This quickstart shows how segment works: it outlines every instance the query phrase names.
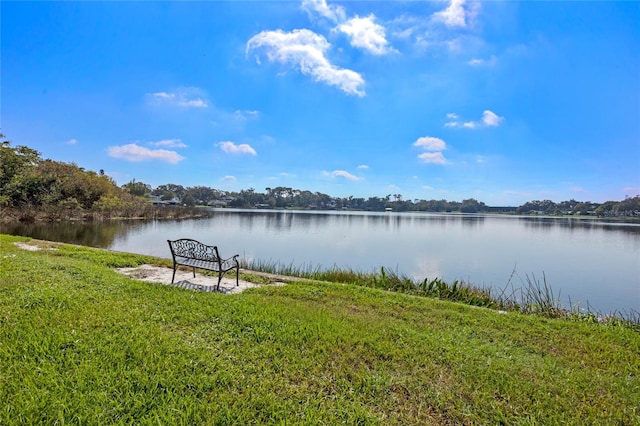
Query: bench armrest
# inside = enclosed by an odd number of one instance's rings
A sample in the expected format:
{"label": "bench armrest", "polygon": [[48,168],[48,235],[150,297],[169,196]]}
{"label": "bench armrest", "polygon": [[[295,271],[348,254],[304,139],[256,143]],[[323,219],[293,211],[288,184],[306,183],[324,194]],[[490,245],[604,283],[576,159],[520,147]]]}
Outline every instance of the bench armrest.
{"label": "bench armrest", "polygon": [[226,259],[220,259],[220,262],[223,269],[229,269],[237,267],[239,267],[239,263],[237,259],[240,256],[238,254]]}

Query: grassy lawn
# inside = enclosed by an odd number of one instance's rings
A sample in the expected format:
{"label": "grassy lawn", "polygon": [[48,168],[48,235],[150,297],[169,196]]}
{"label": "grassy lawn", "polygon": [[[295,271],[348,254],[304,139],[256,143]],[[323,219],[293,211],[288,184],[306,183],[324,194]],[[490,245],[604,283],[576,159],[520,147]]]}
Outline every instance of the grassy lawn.
{"label": "grassy lawn", "polygon": [[114,272],[113,268],[151,263],[168,265],[166,260],[68,245],[58,245],[56,250],[24,251],[12,243],[29,239],[0,235],[0,424],[402,424],[640,424],[640,332],[630,327],[494,311],[462,304],[350,285],[298,282],[279,287],[264,286],[236,295],[196,292],[134,280]]}

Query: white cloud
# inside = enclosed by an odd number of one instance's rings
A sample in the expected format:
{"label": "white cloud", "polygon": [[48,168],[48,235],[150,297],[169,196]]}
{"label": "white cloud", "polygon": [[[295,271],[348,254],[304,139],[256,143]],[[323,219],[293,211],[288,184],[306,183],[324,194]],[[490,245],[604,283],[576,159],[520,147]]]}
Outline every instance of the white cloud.
{"label": "white cloud", "polygon": [[154,97],[155,98],[161,100],[165,100],[170,101],[174,100],[176,95],[165,92],[157,92],[150,95]]}
{"label": "white cloud", "polygon": [[435,56],[444,53],[454,56],[469,55],[485,47],[485,42],[481,37],[475,34],[466,32],[461,34],[460,32],[456,31],[441,30],[435,29],[428,25],[418,25],[415,32],[414,42],[416,47],[424,52],[430,52]]}
{"label": "white cloud", "polygon": [[182,142],[181,139],[165,139],[167,140],[162,140],[153,142],[149,142],[148,145],[153,146],[160,146],[172,148],[185,148],[188,146]]}
{"label": "white cloud", "polygon": [[243,154],[258,155],[254,148],[247,144],[241,144],[237,145],[230,141],[224,141],[217,144],[223,152],[234,154]]}
{"label": "white cloud", "polygon": [[356,167],[359,169],[367,169],[370,167],[367,165],[363,164]]}
{"label": "white cloud", "polygon": [[424,136],[426,137],[421,137],[416,140],[412,146],[421,147],[428,151],[441,151],[446,149],[446,143],[442,139],[434,137],[428,136]]}
{"label": "white cloud", "polygon": [[444,124],[445,127],[461,127],[470,129],[474,129],[482,127],[498,127],[504,121],[504,117],[499,116],[493,112],[489,110],[485,110],[481,119],[477,121],[460,121],[458,115],[454,113],[447,113],[446,118],[454,121],[449,121]]}
{"label": "white cloud", "polygon": [[342,170],[336,170],[332,172],[323,171],[323,175],[333,178],[340,177],[350,180],[357,181],[362,179],[346,171]]}
{"label": "white cloud", "polygon": [[70,145],[74,145],[78,143],[77,139],[73,138],[65,142],[66,144]]}
{"label": "white cloud", "polygon": [[436,19],[442,22],[447,26],[452,27],[466,27],[465,16],[465,12],[464,7],[465,0],[451,0],[449,6],[444,10],[440,12],[435,13],[434,16]]}
{"label": "white cloud", "polygon": [[121,146],[116,146],[108,147],[107,149],[109,156],[116,158],[121,158],[128,161],[138,162],[148,160],[155,160],[164,161],[170,163],[177,163],[185,158],[174,151],[172,151],[161,149],[152,150],[135,144],[128,144]]}
{"label": "white cloud", "polygon": [[357,16],[338,26],[338,29],[350,37],[352,46],[364,49],[374,54],[381,55],[396,51],[389,46],[386,36],[384,27],[374,22],[375,16],[372,14],[367,17],[361,18]]}
{"label": "white cloud", "polygon": [[483,113],[482,121],[485,125],[493,127],[499,126],[502,122],[504,119],[504,117],[501,117],[489,110],[485,110]]}
{"label": "white cloud", "polygon": [[386,29],[381,25],[374,22],[375,18],[374,13],[368,16],[363,18],[356,16],[347,20],[345,10],[342,6],[328,5],[326,0],[303,0],[302,7],[305,10],[312,16],[316,13],[323,17],[328,19],[337,25],[336,29],[349,36],[352,46],[364,49],[374,54],[380,55],[397,51],[390,47],[386,35]]}
{"label": "white cloud", "polygon": [[435,20],[443,23],[448,27],[452,28],[456,27],[461,28],[466,28],[472,19],[479,13],[480,3],[476,2],[466,5],[466,0],[450,0],[449,6],[444,10],[436,13],[432,16]]}
{"label": "white cloud", "polygon": [[423,162],[431,164],[447,164],[447,161],[442,152],[427,152],[419,155],[418,156]]}
{"label": "white cloud", "polygon": [[246,120],[258,118],[259,114],[259,111],[253,110],[236,110],[233,114],[233,118],[236,120],[244,121]]}
{"label": "white cloud", "polygon": [[344,8],[341,6],[330,5],[332,6],[327,5],[326,0],[302,0],[302,8],[312,15],[312,12],[315,12],[324,17],[334,22],[340,22],[344,21],[346,16]]}
{"label": "white cloud", "polygon": [[426,19],[422,16],[405,14],[388,21],[388,28],[393,37],[403,39],[414,44],[422,53],[431,53],[435,58],[444,53],[456,56],[464,54],[467,60],[474,57],[477,53],[487,48],[487,42],[481,37],[481,32],[473,28],[482,3],[475,1],[454,0],[445,2],[428,2],[435,4],[447,4],[446,9],[436,12]]}
{"label": "white cloud", "polygon": [[476,58],[472,59],[467,62],[469,66],[470,65],[476,67],[491,67],[496,65],[497,61],[496,55],[492,55],[489,59]]}
{"label": "white cloud", "polygon": [[[635,187],[629,186],[623,188],[623,192],[628,195],[633,194],[637,194],[640,195],[640,187]],[[632,196],[634,195],[630,195]]]}
{"label": "white cloud", "polygon": [[422,148],[427,151],[430,151],[418,155],[419,159],[426,163],[435,164],[446,164],[448,163],[441,151],[445,150],[447,149],[446,142],[439,138],[430,136],[425,136],[417,139],[413,144],[413,146]]}
{"label": "white cloud", "polygon": [[220,179],[224,182],[233,183],[237,182],[237,178],[236,177],[231,175],[226,175],[228,176],[224,176]]}
{"label": "white cloud", "polygon": [[204,108],[208,107],[207,101],[200,95],[201,91],[200,89],[192,87],[188,87],[186,88],[180,88],[173,92],[157,92],[149,94],[148,95],[154,103],[165,105],[177,106],[183,108]]}
{"label": "white cloud", "polygon": [[423,184],[422,189],[429,190],[433,190],[434,188],[432,186],[428,185],[424,185]]}
{"label": "white cloud", "polygon": [[337,88],[350,95],[364,96],[364,80],[360,74],[352,70],[340,68],[330,63],[325,54],[331,45],[323,36],[306,29],[300,29],[289,32],[285,32],[281,30],[271,31],[264,31],[252,37],[247,43],[246,52],[262,48],[270,62],[276,62],[289,65],[306,75],[311,76],[314,80]]}
{"label": "white cloud", "polygon": [[198,99],[189,100],[179,101],[179,106],[189,107],[204,108],[208,106],[206,102],[202,99],[198,98]]}

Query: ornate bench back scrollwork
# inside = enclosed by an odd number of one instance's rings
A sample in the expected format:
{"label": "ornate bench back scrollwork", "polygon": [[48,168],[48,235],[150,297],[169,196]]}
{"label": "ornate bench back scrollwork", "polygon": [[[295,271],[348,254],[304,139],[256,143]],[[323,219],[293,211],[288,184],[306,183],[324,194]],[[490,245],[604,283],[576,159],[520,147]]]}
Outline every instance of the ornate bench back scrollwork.
{"label": "ornate bench back scrollwork", "polygon": [[218,273],[218,281],[217,290],[219,288],[222,277],[225,273],[232,270],[236,270],[236,285],[239,286],[239,263],[237,259],[240,255],[235,255],[227,259],[221,259],[217,246],[209,246],[192,239],[180,239],[178,240],[167,240],[170,248],[173,259],[173,270],[172,285],[174,281],[176,270],[179,265],[187,266],[193,268],[193,275],[195,279],[195,269],[198,268],[213,271]]}

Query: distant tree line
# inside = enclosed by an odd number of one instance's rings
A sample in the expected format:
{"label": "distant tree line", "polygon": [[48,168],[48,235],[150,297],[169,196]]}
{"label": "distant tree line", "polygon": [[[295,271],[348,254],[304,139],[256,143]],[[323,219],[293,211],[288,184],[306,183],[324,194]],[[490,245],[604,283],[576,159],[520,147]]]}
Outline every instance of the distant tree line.
{"label": "distant tree line", "polygon": [[20,217],[31,214],[44,214],[50,219],[86,217],[158,217],[158,211],[168,212],[151,206],[179,205],[188,207],[203,206],[249,208],[327,210],[397,211],[448,212],[474,213],[504,212],[528,215],[595,215],[603,217],[630,216],[640,217],[640,196],[628,197],[622,201],[609,201],[602,204],[572,200],[556,203],[550,200],[530,201],[518,207],[492,207],[472,198],[459,201],[413,199],[405,200],[401,194],[388,194],[383,197],[334,197],[322,193],[279,186],[265,188],[265,192],[258,192],[253,188],[236,192],[220,190],[204,186],[185,187],[171,183],[161,185],[155,188],[145,183],[133,180],[120,187],[101,170],[97,173],[85,170],[73,163],[65,163],[42,158],[39,152],[25,146],[12,147],[10,142],[5,140],[0,143],[0,208],[9,213],[19,211]]}
{"label": "distant tree line", "polygon": [[405,201],[401,194],[389,194],[383,197],[360,198],[351,196],[347,197],[332,197],[326,194],[287,187],[266,188],[264,193],[257,192],[252,188],[235,192],[226,192],[209,189],[210,192],[204,192],[198,187],[198,194],[208,194],[209,199],[203,199],[201,195],[191,193],[192,188],[183,189],[187,202],[195,201],[207,205],[223,205],[240,208],[267,208],[380,211],[388,209],[399,212],[409,211],[479,213],[506,212],[527,215],[578,215],[619,216],[640,216],[640,196],[628,198],[623,201],[610,201],[600,204],[587,201],[583,202],[572,200],[556,203],[550,200],[530,201],[518,207],[493,207],[472,198],[460,201],[414,199]]}

